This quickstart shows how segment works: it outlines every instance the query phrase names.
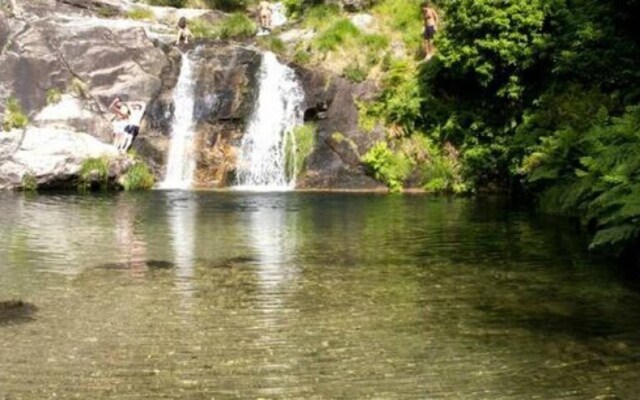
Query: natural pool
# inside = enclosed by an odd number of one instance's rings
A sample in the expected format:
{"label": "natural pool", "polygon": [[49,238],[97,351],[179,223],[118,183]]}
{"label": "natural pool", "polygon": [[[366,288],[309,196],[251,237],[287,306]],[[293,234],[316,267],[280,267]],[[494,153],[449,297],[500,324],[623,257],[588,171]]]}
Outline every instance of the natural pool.
{"label": "natural pool", "polygon": [[340,399],[637,399],[640,393],[640,295],[604,261],[588,256],[582,234],[571,222],[517,210],[498,200],[434,199],[422,196],[387,196],[368,194],[155,192],[101,196],[0,194],[0,301],[21,300],[30,304],[0,306],[0,399],[178,399]]}

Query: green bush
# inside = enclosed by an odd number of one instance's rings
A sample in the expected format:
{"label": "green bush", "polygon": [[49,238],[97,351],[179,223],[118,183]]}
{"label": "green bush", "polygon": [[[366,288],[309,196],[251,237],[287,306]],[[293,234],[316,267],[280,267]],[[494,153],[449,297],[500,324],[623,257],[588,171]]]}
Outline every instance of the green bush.
{"label": "green bush", "polygon": [[243,13],[235,13],[223,20],[217,27],[217,36],[222,39],[244,37],[248,37],[253,35],[256,33],[257,27],[255,23],[248,16]]}
{"label": "green bush", "polygon": [[24,113],[21,107],[16,98],[12,97],[8,97],[6,105],[5,112],[3,123],[3,128],[5,131],[9,131],[13,129],[22,129],[26,127],[29,122],[28,117]]}
{"label": "green bush", "polygon": [[287,142],[285,147],[286,157],[286,170],[290,172],[293,177],[299,176],[305,169],[307,160],[315,148],[316,142],[316,133],[317,129],[315,125],[311,124],[306,124],[294,128],[290,136],[288,136]]}
{"label": "green bush", "polygon": [[313,44],[316,49],[321,52],[326,52],[335,50],[349,39],[357,37],[361,34],[359,30],[348,18],[343,18],[337,20],[325,30],[319,33],[314,39]]}
{"label": "green bush", "polygon": [[123,184],[125,191],[139,191],[152,189],[155,183],[155,179],[153,174],[147,165],[139,161],[131,167],[124,177]]}
{"label": "green bush", "polygon": [[38,188],[38,183],[37,178],[33,175],[29,173],[27,173],[22,176],[21,183],[21,189],[26,192],[36,192]]}
{"label": "green bush", "polygon": [[61,101],[62,95],[59,89],[55,88],[51,88],[47,90],[46,95],[46,101],[47,105],[57,104]]}
{"label": "green bush", "polygon": [[90,158],[85,160],[82,165],[79,174],[78,189],[82,191],[90,190],[93,184],[98,184],[101,190],[106,190],[108,187],[109,159],[102,157],[104,158]]}
{"label": "green bush", "polygon": [[215,39],[219,37],[219,33],[217,25],[209,22],[206,20],[197,18],[199,19],[194,19],[189,22],[189,28],[192,33],[196,38],[211,39]]}
{"label": "green bush", "polygon": [[358,64],[353,64],[346,67],[343,71],[342,75],[349,80],[355,83],[359,83],[365,81],[368,75],[368,71],[364,68]]}
{"label": "green bush", "polygon": [[362,161],[369,169],[373,174],[376,179],[386,184],[392,192],[401,192],[404,186],[404,182],[408,177],[412,170],[412,162],[403,152],[395,152],[389,148],[387,142],[380,142],[375,145],[362,157]]}
{"label": "green bush", "polygon": [[155,15],[153,11],[151,9],[139,7],[134,7],[128,11],[127,12],[127,17],[131,19],[138,20],[153,20],[155,19]]}
{"label": "green bush", "polygon": [[611,121],[603,120],[592,127],[589,131],[582,135],[577,134],[569,129],[559,131],[542,141],[542,143],[525,161],[529,179],[534,182],[545,186],[542,201],[543,206],[548,211],[580,216],[586,225],[596,226],[596,233],[591,244],[592,248],[604,248],[619,252],[637,243],[640,235],[640,106],[629,108],[624,115]]}
{"label": "green bush", "polygon": [[188,4],[188,0],[146,0],[145,2],[148,4],[156,6],[164,6],[178,8],[182,8],[187,6]]}

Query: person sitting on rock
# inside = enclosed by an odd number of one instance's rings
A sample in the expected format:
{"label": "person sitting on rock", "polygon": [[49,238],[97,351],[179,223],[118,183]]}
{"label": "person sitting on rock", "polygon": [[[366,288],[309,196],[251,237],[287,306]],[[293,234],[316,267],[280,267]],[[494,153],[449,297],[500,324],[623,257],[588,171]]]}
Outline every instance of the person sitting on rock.
{"label": "person sitting on rock", "polygon": [[125,128],[129,124],[128,120],[131,113],[130,109],[122,101],[120,97],[116,97],[113,101],[109,107],[109,111],[113,113],[115,117],[112,124],[113,130],[114,141],[113,143],[116,148],[120,149],[124,142],[126,133]]}
{"label": "person sitting on rock", "polygon": [[266,30],[267,31],[271,30],[271,25],[272,27],[271,20],[273,10],[272,6],[269,1],[263,0],[259,4],[258,8],[260,24],[262,30]]}
{"label": "person sitting on rock", "polygon": [[177,26],[178,28],[178,33],[177,38],[176,45],[179,45],[181,41],[184,41],[184,44],[188,44],[188,39],[194,37],[187,25],[187,21],[185,17],[184,16],[179,19]]}
{"label": "person sitting on rock", "polygon": [[139,133],[141,122],[144,115],[145,110],[146,106],[144,102],[130,102],[129,105],[131,112],[129,117],[127,126],[125,128],[126,135],[122,145],[119,150],[127,151]]}

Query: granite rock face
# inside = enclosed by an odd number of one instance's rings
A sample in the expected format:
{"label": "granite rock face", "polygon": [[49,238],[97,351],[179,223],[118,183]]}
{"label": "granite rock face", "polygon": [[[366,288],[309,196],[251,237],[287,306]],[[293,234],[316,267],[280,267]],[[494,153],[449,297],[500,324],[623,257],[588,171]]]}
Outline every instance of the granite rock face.
{"label": "granite rock face", "polygon": [[[200,40],[186,48],[175,48],[172,29],[164,23],[138,21],[122,18],[133,3],[123,0],[40,0],[36,2],[18,2],[11,15],[0,12],[0,122],[4,116],[7,98],[15,98],[31,122],[25,130],[0,133],[0,188],[20,187],[24,175],[35,176],[41,186],[52,187],[68,183],[86,158],[103,155],[118,157],[110,143],[112,139],[111,116],[107,108],[114,97],[119,96],[126,101],[142,101],[148,104],[140,135],[133,145],[139,156],[150,165],[159,181],[163,177],[169,147],[174,110],[173,93],[177,83],[183,57],[188,57],[193,66],[195,106],[194,110],[196,170],[194,185],[202,187],[225,187],[233,184],[239,147],[257,95],[259,69],[263,53],[251,44]],[[383,134],[379,131],[365,133],[358,126],[358,113],[355,100],[373,98],[377,89],[370,83],[355,84],[319,70],[294,67],[305,91],[305,120],[317,125],[316,147],[307,160],[307,167],[298,179],[300,189],[380,189],[381,185],[369,177],[360,162],[361,157]],[[201,15],[203,10],[151,9],[166,16]],[[60,104],[48,104],[51,93],[61,94]],[[202,16],[214,20],[224,17],[219,13],[209,12]]]}

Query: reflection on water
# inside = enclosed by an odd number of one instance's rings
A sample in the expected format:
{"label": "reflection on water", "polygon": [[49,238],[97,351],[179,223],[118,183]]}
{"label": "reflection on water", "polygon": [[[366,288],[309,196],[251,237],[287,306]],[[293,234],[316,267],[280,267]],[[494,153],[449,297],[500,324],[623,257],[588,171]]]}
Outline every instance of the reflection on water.
{"label": "reflection on water", "polygon": [[640,391],[640,295],[622,284],[611,266],[584,253],[585,241],[570,222],[521,213],[498,201],[447,200],[418,197],[364,195],[156,192],[105,196],[25,196],[8,192],[0,196],[0,399],[89,398],[245,398],[588,399],[633,399]]}

